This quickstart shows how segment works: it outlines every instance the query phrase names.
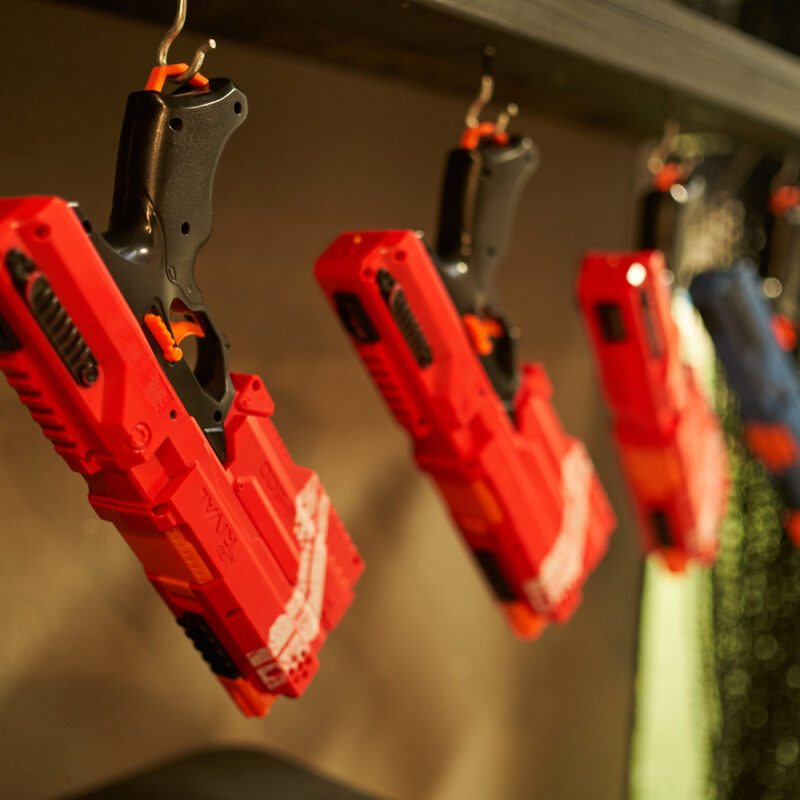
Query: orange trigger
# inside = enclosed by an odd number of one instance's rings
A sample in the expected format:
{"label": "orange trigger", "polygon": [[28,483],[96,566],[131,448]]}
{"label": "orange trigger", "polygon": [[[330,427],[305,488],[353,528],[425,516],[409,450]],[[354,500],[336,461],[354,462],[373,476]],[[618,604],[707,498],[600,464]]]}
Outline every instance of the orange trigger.
{"label": "orange trigger", "polygon": [[171,326],[175,337],[176,343],[180,345],[183,340],[189,336],[193,336],[203,338],[205,334],[201,326],[196,320],[192,319],[191,321],[186,321],[172,322]]}
{"label": "orange trigger", "polygon": [[504,332],[502,325],[496,320],[491,318],[482,319],[474,314],[465,314],[462,318],[474,348],[479,354],[484,356],[488,355],[492,352],[493,348],[492,338],[500,338]]}
{"label": "orange trigger", "polygon": [[170,324],[176,341],[178,345],[186,338],[190,336],[201,338],[205,338],[205,332],[195,313],[190,310],[185,304],[176,298],[171,305],[171,313],[180,315],[189,319],[181,320],[170,320]]}

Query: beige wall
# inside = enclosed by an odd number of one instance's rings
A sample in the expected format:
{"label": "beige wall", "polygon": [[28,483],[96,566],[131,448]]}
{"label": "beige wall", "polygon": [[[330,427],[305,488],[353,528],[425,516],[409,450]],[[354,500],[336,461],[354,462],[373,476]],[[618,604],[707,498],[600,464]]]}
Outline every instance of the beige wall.
{"label": "beige wall", "polygon": [[[250,98],[250,118],[229,144],[216,184],[213,238],[202,254],[198,278],[219,324],[230,336],[234,369],[260,373],[277,403],[276,422],[296,460],[317,469],[368,564],[353,607],[322,652],[322,669],[302,701],[279,701],[264,721],[243,720],[178,630],[118,534],[92,515],[82,481],[65,469],[9,388],[0,386],[0,781],[3,797],[41,798],[83,787],[196,746],[245,742],[279,751],[378,794],[406,798],[619,798],[622,793],[631,700],[638,550],[630,525],[622,526],[571,624],[549,630],[538,643],[517,643],[508,633],[426,478],[412,467],[405,438],[395,426],[312,280],[312,261],[340,231],[347,228],[404,227],[433,230],[444,152],[458,137],[465,99],[297,60],[222,40],[207,72],[232,76]],[[98,226],[108,217],[119,124],[127,92],[143,87],[162,29],[40,2],[14,2],[3,6],[0,194],[45,193],[79,200]],[[540,144],[543,162],[522,200],[514,246],[501,278],[509,315],[523,329],[522,354],[545,361],[556,386],[556,402],[568,430],[587,439],[620,516],[629,517],[572,291],[576,262],[585,248],[628,245],[631,228],[634,146],[591,130],[543,119],[531,107],[519,122]],[[188,34],[174,47],[187,54],[197,38]]]}

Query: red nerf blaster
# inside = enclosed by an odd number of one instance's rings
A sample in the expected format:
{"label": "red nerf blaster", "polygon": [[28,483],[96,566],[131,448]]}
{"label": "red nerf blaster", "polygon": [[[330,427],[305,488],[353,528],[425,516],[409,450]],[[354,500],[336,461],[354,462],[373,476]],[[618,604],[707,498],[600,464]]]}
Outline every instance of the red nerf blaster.
{"label": "red nerf blaster", "polygon": [[698,388],[693,370],[680,360],[678,331],[670,315],[670,293],[666,284],[664,256],[658,251],[592,252],[584,258],[578,279],[577,293],[613,422],[613,436],[634,501],[645,551],[657,551],[672,571],[683,571],[690,560],[707,566],[715,561],[719,546],[719,527],[724,517],[729,489],[728,462],[720,423]]}
{"label": "red nerf blaster", "polygon": [[[318,651],[349,605],[363,564],[314,472],[294,464],[272,422],[273,402],[258,376],[228,373],[227,342],[208,314],[194,276],[195,257],[210,235],[212,183],[221,150],[247,115],[247,98],[231,81],[194,75],[171,95],[162,91],[165,74],[189,72],[185,64],[155,68],[147,89],[130,94],[122,129],[110,226],[104,234],[96,232],[76,206],[54,197],[0,199],[0,368],[58,452],[88,482],[90,503],[101,517],[114,523],[144,566],[147,576],[245,716],[263,716],[278,695],[299,697],[318,668]],[[196,364],[191,365],[181,346],[189,336],[197,342]]]}
{"label": "red nerf blaster", "polygon": [[420,234],[410,231],[378,231],[342,234],[317,261],[315,274],[395,418],[411,435],[417,464],[432,475],[459,529],[490,584],[516,635],[527,639],[537,635],[547,621],[565,621],[578,605],[584,580],[604,554],[615,518],[582,442],[565,434],[550,401],[552,389],[544,368],[538,364],[516,365],[513,339],[493,292],[495,273],[507,250],[515,205],[524,184],[537,165],[537,154],[531,139],[506,134],[507,114],[496,123],[479,123],[473,113],[460,147],[450,153],[445,177],[438,242],[434,253],[429,252]]}

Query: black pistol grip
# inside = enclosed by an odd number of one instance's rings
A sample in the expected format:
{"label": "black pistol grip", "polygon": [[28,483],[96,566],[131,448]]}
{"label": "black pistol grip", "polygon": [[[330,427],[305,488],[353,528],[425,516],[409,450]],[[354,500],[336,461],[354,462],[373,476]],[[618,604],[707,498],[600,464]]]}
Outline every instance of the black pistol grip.
{"label": "black pistol grip", "polygon": [[[174,292],[190,307],[197,308],[202,302],[202,295],[193,278],[196,256],[211,234],[213,182],[221,154],[230,136],[247,117],[247,102],[244,94],[228,79],[213,79],[206,90],[182,89],[171,95],[150,91],[133,92],[128,99],[118,154],[113,202],[109,227],[104,237],[122,255],[136,261],[148,259],[151,248],[161,246],[167,280],[175,287]],[[160,242],[152,241],[160,234]]]}
{"label": "black pistol grip", "polygon": [[482,306],[493,298],[496,273],[508,250],[517,206],[523,187],[538,165],[538,151],[529,137],[512,137],[507,144],[486,143],[474,149],[456,149],[449,154],[443,191],[436,253],[445,270],[454,280],[447,282],[460,313],[480,311]]}
{"label": "black pistol grip", "polygon": [[[208,314],[194,276],[196,257],[211,233],[213,183],[220,156],[230,136],[247,117],[247,97],[228,79],[212,79],[207,87],[196,89],[186,86],[169,95],[147,90],[129,95],[121,136],[109,229],[101,235],[93,232],[89,235],[145,332],[169,379],[190,414],[195,418],[221,460],[226,460],[224,422],[235,394],[227,364],[227,342]],[[171,326],[170,314],[187,315],[202,329],[203,335],[197,339],[197,360],[193,366],[184,359],[169,361],[144,324],[152,313]]]}

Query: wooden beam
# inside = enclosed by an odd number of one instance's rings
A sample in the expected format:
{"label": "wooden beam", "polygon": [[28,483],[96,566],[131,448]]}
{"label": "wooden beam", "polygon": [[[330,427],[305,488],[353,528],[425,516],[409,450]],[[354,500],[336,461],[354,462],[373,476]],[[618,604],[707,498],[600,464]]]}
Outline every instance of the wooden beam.
{"label": "wooden beam", "polygon": [[[481,50],[488,41],[496,44],[498,99],[514,100],[530,109],[616,129],[631,136],[659,133],[667,107],[676,106],[684,128],[723,130],[741,138],[779,147],[795,146],[800,138],[800,59],[722,23],[674,3],[654,0],[389,0],[226,0],[192,0],[188,24],[195,30],[221,38],[228,36],[267,47],[470,95],[477,87]],[[74,3],[170,24],[163,0],[70,0]]]}

